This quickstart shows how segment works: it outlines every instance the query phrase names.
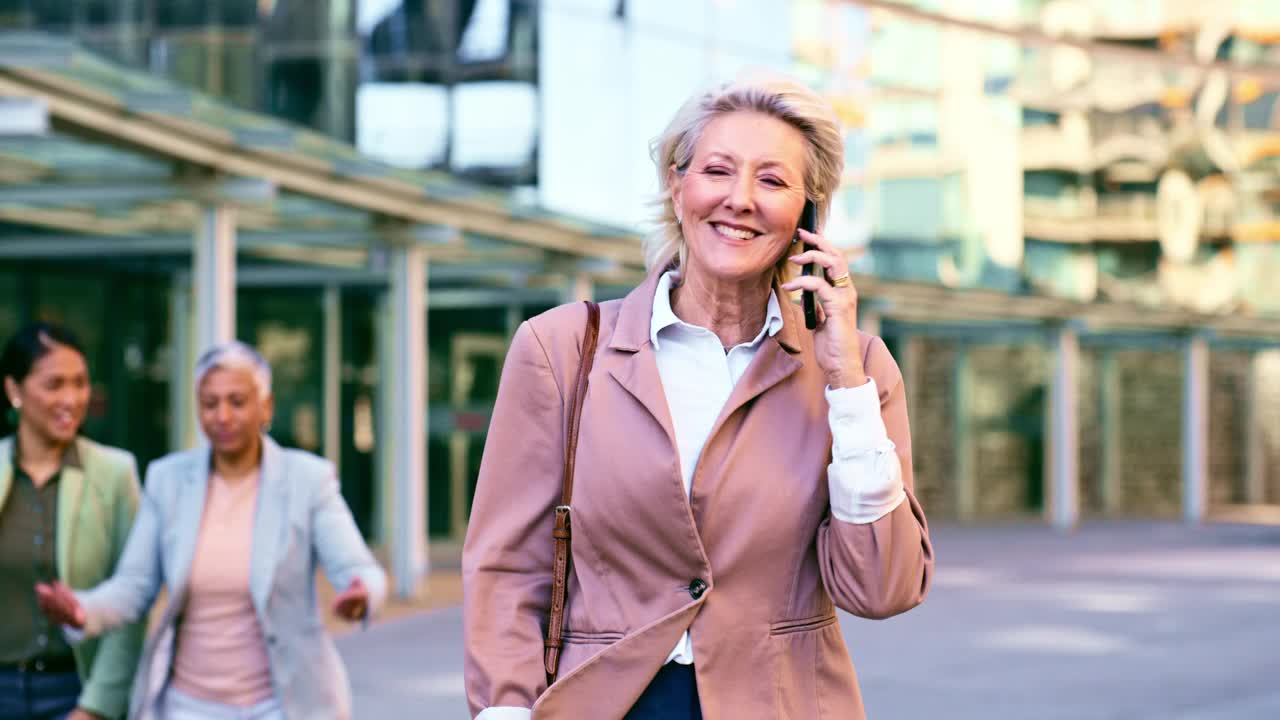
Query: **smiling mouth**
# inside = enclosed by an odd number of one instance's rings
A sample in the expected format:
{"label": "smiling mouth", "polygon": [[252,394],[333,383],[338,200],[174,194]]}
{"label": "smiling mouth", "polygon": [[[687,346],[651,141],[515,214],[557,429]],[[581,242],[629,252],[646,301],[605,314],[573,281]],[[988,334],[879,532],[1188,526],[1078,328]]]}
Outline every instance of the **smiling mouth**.
{"label": "smiling mouth", "polygon": [[754,231],[732,227],[718,223],[712,223],[711,226],[717,233],[730,239],[743,241],[753,239],[761,234]]}

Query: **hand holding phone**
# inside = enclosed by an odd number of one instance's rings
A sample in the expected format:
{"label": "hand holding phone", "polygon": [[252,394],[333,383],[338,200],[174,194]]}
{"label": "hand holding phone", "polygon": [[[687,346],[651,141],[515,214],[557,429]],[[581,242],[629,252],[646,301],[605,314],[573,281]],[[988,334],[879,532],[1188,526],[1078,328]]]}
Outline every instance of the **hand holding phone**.
{"label": "hand holding phone", "polygon": [[[802,302],[806,328],[810,330],[815,330],[817,326],[817,320],[816,299],[813,291],[805,290],[802,294]],[[816,208],[811,200],[806,200],[798,225],[798,229],[802,229],[816,234]],[[803,266],[802,275],[809,276],[816,274],[817,270],[815,263],[808,263]],[[805,251],[815,249],[806,242],[804,246]]]}

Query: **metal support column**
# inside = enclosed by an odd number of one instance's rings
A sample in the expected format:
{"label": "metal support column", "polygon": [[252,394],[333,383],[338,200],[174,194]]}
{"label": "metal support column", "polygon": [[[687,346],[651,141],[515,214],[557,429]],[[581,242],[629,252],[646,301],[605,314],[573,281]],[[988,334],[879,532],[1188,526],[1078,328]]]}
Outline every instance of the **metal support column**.
{"label": "metal support column", "polygon": [[1053,341],[1054,361],[1049,394],[1049,421],[1045,463],[1049,484],[1045,495],[1048,500],[1048,514],[1053,527],[1061,531],[1072,530],[1078,521],[1079,512],[1078,441],[1077,385],[1079,348],[1077,330],[1071,323],[1064,323],[1055,328]]}
{"label": "metal support column", "polygon": [[375,481],[374,504],[374,540],[384,548],[389,548],[394,541],[395,534],[394,497],[395,492],[394,461],[396,450],[394,403],[398,389],[394,384],[393,362],[394,350],[394,330],[391,311],[392,299],[388,291],[379,296],[375,311],[375,336],[377,347],[377,389],[374,399],[375,439],[373,460]]}
{"label": "metal support column", "polygon": [[171,452],[191,448],[195,441],[195,430],[192,343],[192,291],[189,279],[183,274],[176,274],[170,289],[169,316],[170,329],[169,366],[169,448]]}
{"label": "metal support column", "polygon": [[955,458],[955,483],[956,511],[959,521],[970,521],[975,517],[977,510],[977,494],[974,452],[975,448],[972,417],[973,399],[973,373],[970,347],[962,344],[957,346],[953,374],[953,438]]}
{"label": "metal support column", "polygon": [[1188,524],[1197,524],[1203,521],[1207,512],[1208,460],[1208,430],[1207,421],[1209,382],[1209,349],[1207,336],[1199,331],[1186,337],[1183,351],[1182,448],[1183,517]]}
{"label": "metal support column", "polygon": [[215,344],[229,341],[235,338],[235,295],[236,229],[235,210],[227,205],[216,205],[203,208],[196,234],[193,258],[193,281],[195,324],[194,346],[197,357]]}
{"label": "metal support column", "polygon": [[416,245],[402,245],[392,248],[390,265],[391,277],[390,303],[391,319],[391,376],[387,379],[395,390],[389,398],[392,442],[390,470],[394,482],[393,500],[394,526],[391,538],[391,555],[396,594],[404,599],[416,593],[419,580],[427,573],[426,483],[427,416],[426,249]]}
{"label": "metal support column", "polygon": [[506,308],[504,316],[505,321],[506,335],[508,342],[513,338],[523,320],[523,312],[521,306],[514,304],[509,304]]}
{"label": "metal support column", "polygon": [[896,359],[899,365],[906,393],[908,416],[912,437],[916,436],[916,429],[920,420],[918,416],[919,399],[923,392],[922,382],[923,338],[913,334],[901,333],[899,337],[900,356]]}
{"label": "metal support column", "polygon": [[1266,453],[1261,396],[1263,388],[1259,356],[1256,352],[1250,356],[1246,387],[1245,410],[1245,457],[1244,502],[1248,504],[1262,504],[1267,502],[1266,477]]}
{"label": "metal support column", "polygon": [[323,453],[341,474],[341,441],[342,341],[341,288],[336,285],[325,286],[323,294],[323,340],[324,344],[322,377],[323,437]]}
{"label": "metal support column", "polygon": [[1122,388],[1119,365],[1115,351],[1108,349],[1102,351],[1099,372],[1100,378],[1098,394],[1101,442],[1100,476],[1102,508],[1105,515],[1114,517],[1122,513],[1124,502],[1124,489],[1122,483]]}
{"label": "metal support column", "polygon": [[875,336],[881,336],[882,326],[882,313],[879,305],[868,302],[860,302],[857,307],[858,321],[857,319],[858,329]]}
{"label": "metal support column", "polygon": [[348,96],[351,70],[357,66],[349,61],[351,50],[349,28],[353,13],[354,0],[329,0],[325,56],[327,60],[324,74],[326,85],[323,105],[328,133],[332,136],[341,138],[350,136],[348,129],[350,123],[347,112],[349,108],[345,100]]}
{"label": "metal support column", "polygon": [[564,303],[570,303],[594,300],[595,294],[594,280],[590,274],[583,272],[578,272],[570,276],[570,281],[565,290]]}

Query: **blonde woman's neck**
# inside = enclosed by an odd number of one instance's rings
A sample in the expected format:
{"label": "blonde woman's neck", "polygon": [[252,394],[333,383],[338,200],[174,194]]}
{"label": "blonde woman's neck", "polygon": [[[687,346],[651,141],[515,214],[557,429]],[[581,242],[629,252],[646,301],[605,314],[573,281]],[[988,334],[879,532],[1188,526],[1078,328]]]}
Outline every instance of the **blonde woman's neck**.
{"label": "blonde woman's neck", "polygon": [[773,270],[748,282],[728,282],[709,276],[691,267],[681,275],[680,284],[672,290],[672,311],[684,322],[708,329],[718,337],[724,347],[732,347],[751,340],[758,335],[766,317],[769,294],[772,290]]}

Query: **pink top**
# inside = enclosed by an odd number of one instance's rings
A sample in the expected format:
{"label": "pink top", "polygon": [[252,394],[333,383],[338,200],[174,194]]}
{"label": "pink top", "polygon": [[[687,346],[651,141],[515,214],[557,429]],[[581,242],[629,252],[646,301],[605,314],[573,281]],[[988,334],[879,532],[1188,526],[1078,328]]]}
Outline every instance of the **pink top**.
{"label": "pink top", "polygon": [[203,700],[241,707],[250,706],[270,698],[274,693],[266,646],[250,594],[250,567],[254,518],[260,478],[255,474],[242,480],[229,483],[216,474],[211,475],[202,522],[192,563],[183,618],[179,625],[172,677],[173,684],[179,691]]}

